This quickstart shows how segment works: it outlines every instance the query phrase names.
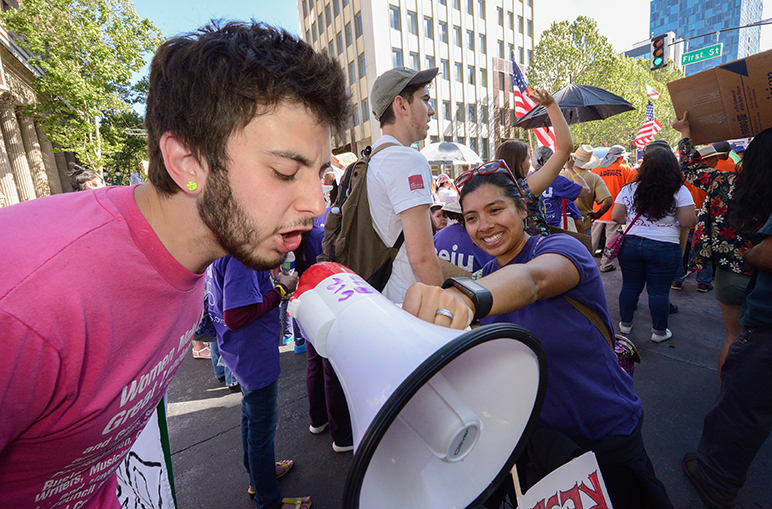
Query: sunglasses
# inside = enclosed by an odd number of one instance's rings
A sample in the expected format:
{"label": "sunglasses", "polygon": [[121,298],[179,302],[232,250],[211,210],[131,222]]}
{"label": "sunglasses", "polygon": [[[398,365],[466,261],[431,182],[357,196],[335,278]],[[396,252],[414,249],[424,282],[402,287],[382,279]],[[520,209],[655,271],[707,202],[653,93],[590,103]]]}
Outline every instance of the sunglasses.
{"label": "sunglasses", "polygon": [[475,175],[485,175],[492,174],[501,169],[503,169],[512,181],[521,197],[524,195],[517,181],[508,166],[504,160],[494,160],[462,174],[455,179],[454,183],[459,189]]}

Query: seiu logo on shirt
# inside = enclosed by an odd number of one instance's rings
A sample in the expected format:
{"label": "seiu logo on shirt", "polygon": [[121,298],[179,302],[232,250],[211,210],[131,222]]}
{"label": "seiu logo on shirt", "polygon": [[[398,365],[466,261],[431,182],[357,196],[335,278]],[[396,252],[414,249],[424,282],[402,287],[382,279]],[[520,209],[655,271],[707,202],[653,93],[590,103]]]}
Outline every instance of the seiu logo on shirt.
{"label": "seiu logo on shirt", "polygon": [[414,190],[424,189],[424,184],[421,175],[413,175],[408,177],[408,180],[410,191],[416,191]]}

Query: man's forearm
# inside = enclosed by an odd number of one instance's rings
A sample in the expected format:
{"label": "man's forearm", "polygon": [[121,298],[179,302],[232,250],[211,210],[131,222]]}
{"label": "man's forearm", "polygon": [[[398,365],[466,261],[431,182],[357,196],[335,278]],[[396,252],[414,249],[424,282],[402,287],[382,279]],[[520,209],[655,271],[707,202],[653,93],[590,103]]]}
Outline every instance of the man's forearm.
{"label": "man's forearm", "polygon": [[429,285],[441,286],[443,280],[442,271],[438,257],[434,255],[435,256],[423,258],[415,263],[411,263],[411,267],[414,275],[417,281]]}

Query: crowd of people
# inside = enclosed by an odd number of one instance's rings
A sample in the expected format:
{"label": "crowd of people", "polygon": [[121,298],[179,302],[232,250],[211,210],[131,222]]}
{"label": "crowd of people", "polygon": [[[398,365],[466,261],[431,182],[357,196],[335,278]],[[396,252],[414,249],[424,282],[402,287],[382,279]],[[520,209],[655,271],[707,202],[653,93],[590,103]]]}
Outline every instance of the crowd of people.
{"label": "crowd of people", "polygon": [[[83,192],[37,200],[0,209],[5,274],[0,285],[0,326],[8,340],[0,368],[0,507],[53,507],[72,502],[82,507],[117,507],[115,471],[162,398],[206,312],[213,328],[211,343],[193,345],[193,357],[212,360],[216,375],[241,396],[243,464],[249,478],[247,491],[260,509],[309,509],[311,497],[283,497],[278,480],[293,469],[294,460],[276,461],[273,442],[276,429],[282,306],[295,290],[299,277],[323,252],[324,227],[317,223],[334,204],[339,182],[331,163],[330,135],[347,127],[351,109],[345,77],[336,61],[286,32],[261,23],[214,24],[164,42],[151,62],[146,115],[149,149],[148,184],[102,188],[90,169],[73,168],[72,185]],[[732,507],[750,464],[772,427],[772,363],[772,128],[759,134],[733,163],[728,142],[694,148],[687,113],[672,124],[682,135],[676,154],[666,142],[651,142],[632,167],[623,146],[598,149],[575,142],[556,101],[544,90],[530,97],[546,108],[555,133],[555,146],[532,148],[520,141],[505,141],[496,148],[495,160],[463,171],[453,180],[442,171],[434,177],[427,159],[411,146],[426,139],[433,114],[430,89],[439,69],[395,68],[376,78],[369,100],[383,135],[373,145],[366,180],[372,226],[386,246],[399,245],[383,295],[417,317],[448,328],[503,322],[523,325],[540,339],[549,367],[549,383],[537,426],[518,462],[523,490],[582,452],[595,451],[613,506],[620,508],[672,508],[640,434],[645,410],[615,352],[615,335],[632,331],[639,295],[647,288],[653,343],[686,336],[668,329],[669,290],[681,288],[688,269],[698,271],[699,290],[714,290],[727,328],[726,345],[717,355],[721,389],[705,421],[698,451],[684,456],[683,469],[708,507]],[[332,366],[308,344],[296,353],[306,354],[310,434],[330,430],[333,451],[346,454],[354,448],[346,398]],[[622,276],[617,328],[607,304],[601,273],[615,270],[614,253],[602,249],[620,233],[626,225],[617,255]],[[496,509],[513,488],[506,482],[485,505]],[[294,271],[278,268],[289,252],[296,258]],[[467,274],[445,281],[447,263]],[[692,227],[691,257],[684,250]],[[322,188],[330,192],[333,204],[324,202]],[[98,255],[103,263],[83,265]],[[300,346],[302,331],[292,328]]]}

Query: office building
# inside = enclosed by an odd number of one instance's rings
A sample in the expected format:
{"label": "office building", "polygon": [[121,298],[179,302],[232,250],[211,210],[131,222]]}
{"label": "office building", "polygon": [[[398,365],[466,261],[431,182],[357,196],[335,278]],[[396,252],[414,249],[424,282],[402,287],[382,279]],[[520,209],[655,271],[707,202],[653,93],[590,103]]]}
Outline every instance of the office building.
{"label": "office building", "polygon": [[347,75],[355,108],[351,132],[341,139],[332,140],[334,151],[361,150],[380,137],[379,123],[373,118],[368,95],[377,76],[394,67],[405,66],[420,69],[439,67],[439,73],[430,90],[436,115],[430,124],[429,137],[416,148],[438,141],[454,141],[465,144],[477,152],[483,160],[491,159],[498,141],[514,137],[514,101],[511,89],[511,52],[520,65],[528,65],[534,45],[532,0],[298,0],[301,36],[318,50],[325,50],[337,58]]}
{"label": "office building", "polygon": [[671,31],[675,32],[677,38],[684,39],[708,34],[688,42],[688,47],[682,48],[684,52],[710,46],[719,42],[723,43],[722,56],[685,66],[684,71],[687,76],[700,72],[737,59],[746,57],[759,51],[761,30],[756,27],[725,31],[720,33],[717,40],[715,31],[747,25],[761,20],[763,0],[652,0],[650,6],[650,35],[655,36]]}

